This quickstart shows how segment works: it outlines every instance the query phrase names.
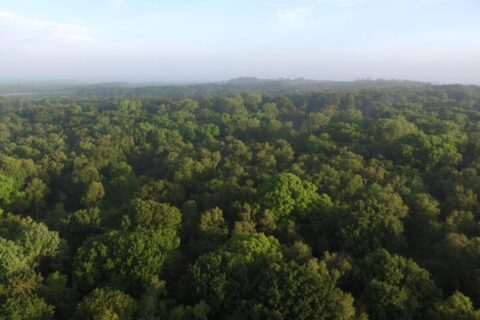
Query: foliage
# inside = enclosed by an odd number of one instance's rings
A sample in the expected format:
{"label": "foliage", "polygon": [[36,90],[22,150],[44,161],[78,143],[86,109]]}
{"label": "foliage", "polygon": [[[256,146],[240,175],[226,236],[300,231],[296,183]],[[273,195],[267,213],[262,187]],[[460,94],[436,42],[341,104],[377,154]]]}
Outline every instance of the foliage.
{"label": "foliage", "polygon": [[400,256],[391,255],[386,251],[381,249],[364,258],[355,271],[360,281],[363,285],[363,292],[361,300],[365,305],[369,315],[373,319],[412,319],[420,317],[431,305],[439,297],[439,291],[431,279],[428,271],[420,267],[413,261]]}
{"label": "foliage", "polygon": [[54,310],[53,306],[46,304],[44,300],[35,295],[29,295],[25,296],[18,296],[6,299],[0,306],[0,316],[2,319],[21,320],[51,320],[53,317]]}
{"label": "foliage", "polygon": [[303,181],[298,177],[290,173],[281,173],[268,180],[258,188],[261,194],[259,202],[264,208],[272,210],[278,218],[286,217],[293,213],[303,216],[307,215],[312,208],[320,198],[316,191],[315,185],[307,181]]}
{"label": "foliage", "polygon": [[136,303],[134,299],[121,291],[107,288],[96,288],[80,302],[74,315],[75,319],[90,320],[88,319],[94,320],[98,319],[105,320],[127,320],[134,319],[133,316],[136,310]]}
{"label": "foliage", "polygon": [[362,90],[343,90],[350,84],[239,79],[219,85],[119,88],[107,86],[83,88],[75,98],[71,96],[37,98],[11,97],[0,100],[0,318],[11,319],[276,319],[479,319],[480,289],[480,87],[470,86],[444,86],[382,81],[361,81],[351,85]]}
{"label": "foliage", "polygon": [[81,292],[86,292],[100,285],[110,286],[124,290],[133,294],[139,294],[143,286],[155,275],[163,275],[168,269],[172,267],[177,257],[176,247],[180,244],[174,230],[164,230],[129,232],[110,231],[102,235],[91,238],[79,248],[75,257],[75,263],[74,280],[76,285]]}

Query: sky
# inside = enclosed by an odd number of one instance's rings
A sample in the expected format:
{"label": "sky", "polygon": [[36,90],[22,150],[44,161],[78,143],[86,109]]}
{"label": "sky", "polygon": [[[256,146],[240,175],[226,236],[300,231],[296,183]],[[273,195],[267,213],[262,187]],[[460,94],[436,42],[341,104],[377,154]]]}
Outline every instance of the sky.
{"label": "sky", "polygon": [[324,80],[389,79],[415,80],[439,83],[465,83],[480,84],[480,0],[201,0],[0,0],[0,80],[108,82],[113,81],[146,82],[192,82],[217,81],[243,76],[253,76],[261,78],[302,78]]}

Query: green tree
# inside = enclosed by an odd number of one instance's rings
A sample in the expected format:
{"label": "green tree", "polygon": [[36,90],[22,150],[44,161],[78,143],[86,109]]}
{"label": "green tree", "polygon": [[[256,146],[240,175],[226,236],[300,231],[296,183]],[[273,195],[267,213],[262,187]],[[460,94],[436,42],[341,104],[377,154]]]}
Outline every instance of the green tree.
{"label": "green tree", "polygon": [[134,319],[134,317],[137,307],[135,300],[130,296],[122,292],[122,291],[109,288],[96,288],[81,301],[78,305],[73,319],[84,320],[129,320]]}
{"label": "green tree", "polygon": [[480,310],[474,309],[471,299],[459,292],[455,292],[454,294],[444,301],[437,302],[432,310],[428,314],[428,318],[434,320],[447,320],[451,319],[466,320],[476,320],[480,319]]}
{"label": "green tree", "polygon": [[361,294],[361,301],[365,306],[370,319],[410,319],[421,318],[429,308],[431,308],[440,296],[440,292],[434,283],[430,278],[429,272],[416,264],[413,260],[395,255],[390,255],[386,250],[380,249],[365,257],[360,263],[355,270],[356,277],[363,285],[363,291]]}
{"label": "green tree", "polygon": [[54,307],[49,305],[42,299],[36,295],[23,295],[6,299],[3,303],[0,304],[0,319],[19,320],[49,320],[53,319],[54,311]]}
{"label": "green tree", "polygon": [[83,205],[89,207],[98,205],[100,201],[104,197],[105,193],[105,191],[102,183],[98,181],[97,181],[90,183],[87,187],[85,193],[81,199]]}
{"label": "green tree", "polygon": [[399,195],[388,188],[383,189],[378,185],[373,185],[362,195],[363,199],[355,201],[349,210],[353,211],[347,216],[346,225],[341,229],[340,234],[342,245],[345,250],[356,255],[363,255],[381,248],[386,248],[392,250],[398,250],[403,246],[404,242],[403,232],[404,228],[402,219],[408,214],[408,207],[403,203],[402,199]]}
{"label": "green tree", "polygon": [[34,222],[30,217],[24,218],[14,215],[8,215],[4,216],[0,216],[0,237],[13,241],[14,243],[22,248],[23,254],[27,260],[34,266],[38,266],[42,259],[56,256],[59,252],[60,245],[61,241],[57,232],[49,230],[46,224]]}
{"label": "green tree", "polygon": [[179,239],[175,230],[169,229],[161,230],[147,230],[131,232],[127,231],[112,231],[88,239],[77,251],[74,264],[74,283],[81,292],[86,292],[100,285],[109,286],[123,290],[134,295],[139,295],[144,287],[154,275],[164,275],[173,265],[178,256]]}
{"label": "green tree", "polygon": [[216,207],[201,214],[198,229],[200,236],[204,237],[211,240],[216,241],[225,239],[228,235],[228,229],[225,223],[222,210]]}
{"label": "green tree", "polygon": [[38,288],[37,293],[50,305],[55,306],[55,314],[56,318],[64,319],[70,317],[74,309],[76,300],[75,293],[67,284],[67,275],[61,274],[57,271],[49,275]]}
{"label": "green tree", "polygon": [[60,229],[60,233],[68,242],[72,248],[76,249],[89,237],[101,233],[102,227],[102,217],[100,209],[96,207],[92,207],[90,208],[78,210],[70,214],[61,221]]}
{"label": "green tree", "polygon": [[279,218],[287,217],[293,213],[303,216],[307,215],[313,209],[320,198],[320,195],[316,193],[316,187],[311,183],[303,180],[291,173],[279,173],[263,183],[259,188],[261,196],[259,202],[264,209],[269,209],[275,212],[276,216]]}
{"label": "green tree", "polygon": [[277,257],[281,255],[279,242],[273,237],[268,237],[260,233],[261,234],[241,235],[236,235],[231,238],[223,245],[214,251],[203,255],[196,260],[184,277],[182,283],[183,296],[189,301],[195,303],[199,302],[203,300],[212,308],[212,313],[219,314],[223,311],[225,315],[233,310],[247,288],[245,284],[250,282],[252,276],[258,274],[263,264],[263,262],[268,256]]}
{"label": "green tree", "polygon": [[166,203],[159,203],[152,200],[133,199],[130,204],[128,217],[130,221],[131,227],[135,230],[164,230],[166,229],[177,230],[181,223],[181,213],[179,209]]}
{"label": "green tree", "polygon": [[414,133],[406,135],[399,139],[393,144],[392,144],[390,153],[393,158],[401,163],[407,164],[421,169],[428,170],[440,165],[454,165],[461,160],[461,153],[460,155],[454,143],[448,136],[434,135],[427,135],[421,132],[422,133]]}
{"label": "green tree", "polygon": [[288,263],[276,264],[271,264],[268,268],[264,269],[259,281],[256,302],[261,304],[269,310],[274,311],[283,319],[353,319],[355,312],[353,305],[353,298],[339,289],[323,263],[316,263],[304,265],[300,265],[293,261]]}
{"label": "green tree", "polygon": [[26,255],[24,255],[22,247],[14,242],[0,237],[0,263],[0,296],[13,296],[20,293],[24,294],[33,291],[37,286],[40,280],[38,275],[34,272],[30,266],[31,262]]}
{"label": "green tree", "polygon": [[4,174],[0,170],[0,206],[3,208],[8,208],[16,203],[23,204],[25,197],[25,193],[21,191],[17,184],[14,177],[9,176]]}
{"label": "green tree", "polygon": [[24,192],[25,192],[26,198],[35,205],[35,213],[37,221],[38,219],[38,215],[39,207],[44,203],[44,199],[46,195],[48,192],[48,188],[46,184],[41,180],[37,178],[33,178],[27,185]]}

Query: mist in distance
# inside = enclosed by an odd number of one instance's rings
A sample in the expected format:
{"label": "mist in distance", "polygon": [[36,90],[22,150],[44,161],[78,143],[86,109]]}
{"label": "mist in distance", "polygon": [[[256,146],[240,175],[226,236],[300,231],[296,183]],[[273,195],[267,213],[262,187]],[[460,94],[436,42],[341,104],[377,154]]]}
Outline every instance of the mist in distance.
{"label": "mist in distance", "polygon": [[345,81],[363,78],[405,79],[438,83],[480,83],[480,2],[473,0],[317,0],[197,1],[97,0],[47,1],[20,0],[16,1],[0,1],[0,37],[2,44],[0,55],[0,81],[57,81],[102,82],[120,81],[135,82],[196,82],[217,81],[244,76],[255,76],[261,78],[300,78]]}

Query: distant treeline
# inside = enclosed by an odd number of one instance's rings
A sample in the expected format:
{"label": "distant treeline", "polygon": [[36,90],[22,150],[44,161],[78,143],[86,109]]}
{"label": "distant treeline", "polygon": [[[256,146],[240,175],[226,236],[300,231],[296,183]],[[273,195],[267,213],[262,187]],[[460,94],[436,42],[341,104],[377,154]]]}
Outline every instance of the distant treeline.
{"label": "distant treeline", "polygon": [[378,80],[336,81],[321,81],[301,79],[261,79],[247,77],[221,82],[194,84],[156,84],[152,83],[138,84],[118,82],[110,83],[87,84],[83,85],[67,83],[0,83],[0,96],[28,96],[33,97],[64,96],[79,98],[149,97],[187,97],[198,96],[207,94],[256,92],[261,93],[289,93],[305,91],[328,91],[374,89],[406,87],[427,87],[431,84],[411,81]]}

